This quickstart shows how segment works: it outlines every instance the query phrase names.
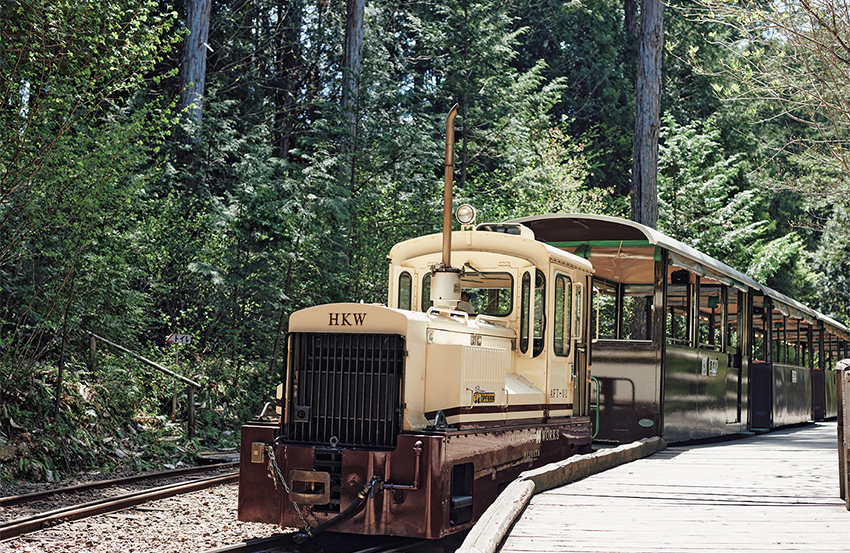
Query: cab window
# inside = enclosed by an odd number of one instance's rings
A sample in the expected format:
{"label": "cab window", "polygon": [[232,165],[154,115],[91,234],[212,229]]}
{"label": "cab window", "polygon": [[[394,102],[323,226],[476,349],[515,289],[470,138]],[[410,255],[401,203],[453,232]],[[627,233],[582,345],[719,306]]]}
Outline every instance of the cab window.
{"label": "cab window", "polygon": [[535,300],[534,318],[534,331],[533,354],[536,358],[543,351],[545,343],[544,337],[546,324],[545,311],[545,276],[541,270],[536,270],[534,302]]}
{"label": "cab window", "polygon": [[412,306],[411,294],[412,290],[412,280],[411,275],[407,272],[402,272],[399,277],[398,292],[397,305],[399,309],[410,310]]}
{"label": "cab window", "polygon": [[523,274],[522,281],[520,308],[520,349],[522,353],[527,353],[529,341],[529,329],[530,313],[529,313],[531,297],[531,280],[530,273],[527,272]]}
{"label": "cab window", "polygon": [[555,354],[559,356],[569,356],[571,347],[571,329],[572,317],[571,313],[572,301],[572,282],[569,276],[558,274],[555,278],[555,297],[554,320],[554,330],[553,345]]}
{"label": "cab window", "polygon": [[481,272],[467,271],[461,278],[461,287],[462,295],[466,295],[471,306],[473,314],[481,314],[502,317],[507,317],[513,310],[513,278],[510,273],[502,272]]}

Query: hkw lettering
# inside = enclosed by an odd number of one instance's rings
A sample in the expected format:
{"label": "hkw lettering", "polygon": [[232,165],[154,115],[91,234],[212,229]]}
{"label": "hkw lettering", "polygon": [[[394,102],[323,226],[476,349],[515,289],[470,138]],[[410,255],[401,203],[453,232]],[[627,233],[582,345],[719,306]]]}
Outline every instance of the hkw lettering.
{"label": "hkw lettering", "polygon": [[329,326],[362,326],[365,321],[365,317],[366,313],[329,313]]}

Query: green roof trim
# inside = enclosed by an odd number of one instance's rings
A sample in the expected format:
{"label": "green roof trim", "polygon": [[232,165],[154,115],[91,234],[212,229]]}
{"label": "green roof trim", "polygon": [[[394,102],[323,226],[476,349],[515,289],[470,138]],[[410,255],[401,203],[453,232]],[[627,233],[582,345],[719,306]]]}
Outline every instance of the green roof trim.
{"label": "green roof trim", "polygon": [[591,240],[587,241],[576,241],[554,242],[547,242],[548,245],[558,248],[579,248],[585,246],[603,248],[632,247],[648,247],[653,245],[647,240],[625,240],[621,241],[617,240]]}

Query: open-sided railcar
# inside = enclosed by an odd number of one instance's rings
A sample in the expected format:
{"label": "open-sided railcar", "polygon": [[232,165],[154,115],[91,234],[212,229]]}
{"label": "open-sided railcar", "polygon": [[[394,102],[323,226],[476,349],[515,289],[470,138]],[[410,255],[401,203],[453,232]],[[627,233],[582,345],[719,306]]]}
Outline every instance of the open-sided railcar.
{"label": "open-sided railcar", "polygon": [[596,440],[622,442],[657,435],[673,442],[716,437],[753,430],[770,429],[834,416],[834,376],[829,369],[849,352],[847,327],[761,284],[725,264],[655,230],[630,221],[598,215],[556,214],[514,220],[533,230],[537,239],[590,260],[594,268],[591,356],[593,368],[592,411],[597,416]]}

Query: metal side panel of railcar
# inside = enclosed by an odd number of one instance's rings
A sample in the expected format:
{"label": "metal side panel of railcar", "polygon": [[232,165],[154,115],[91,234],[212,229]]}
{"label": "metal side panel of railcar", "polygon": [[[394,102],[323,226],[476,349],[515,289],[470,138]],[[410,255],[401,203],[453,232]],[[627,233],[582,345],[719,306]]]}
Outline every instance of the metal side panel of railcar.
{"label": "metal side panel of railcar", "polygon": [[834,370],[824,370],[825,376],[824,394],[825,396],[824,419],[834,419],[838,416],[837,395],[837,378],[838,372]]}
{"label": "metal side panel of railcar", "polygon": [[595,441],[624,443],[652,436],[661,436],[670,443],[710,438],[739,433],[746,430],[741,401],[742,382],[740,369],[729,364],[729,355],[720,352],[673,345],[666,345],[663,367],[658,361],[658,349],[650,343],[620,342],[598,342],[594,347],[593,374],[599,384],[599,423]]}
{"label": "metal side panel of railcar", "polygon": [[835,370],[827,370],[815,369],[812,373],[812,415],[815,421],[834,419],[837,415]]}
{"label": "metal side panel of railcar", "polygon": [[591,403],[595,406],[598,396],[599,412],[595,441],[623,443],[660,435],[662,426],[661,413],[661,369],[658,350],[654,343],[606,341],[601,341],[593,345],[593,359],[592,372],[596,383],[591,388]]}
{"label": "metal side panel of railcar", "polygon": [[753,362],[751,387],[753,412],[752,430],[769,430],[781,427],[809,422],[812,420],[813,370],[806,368],[762,362]]}
{"label": "metal side panel of railcar", "polygon": [[812,408],[811,404],[812,392],[812,369],[787,365],[773,364],[773,371],[773,428],[804,423],[812,421]]}
{"label": "metal side panel of railcar", "polygon": [[664,439],[670,442],[678,442],[716,437],[738,433],[743,430],[740,396],[740,369],[729,364],[730,355],[709,349],[698,349],[668,344],[666,348],[664,379]]}

